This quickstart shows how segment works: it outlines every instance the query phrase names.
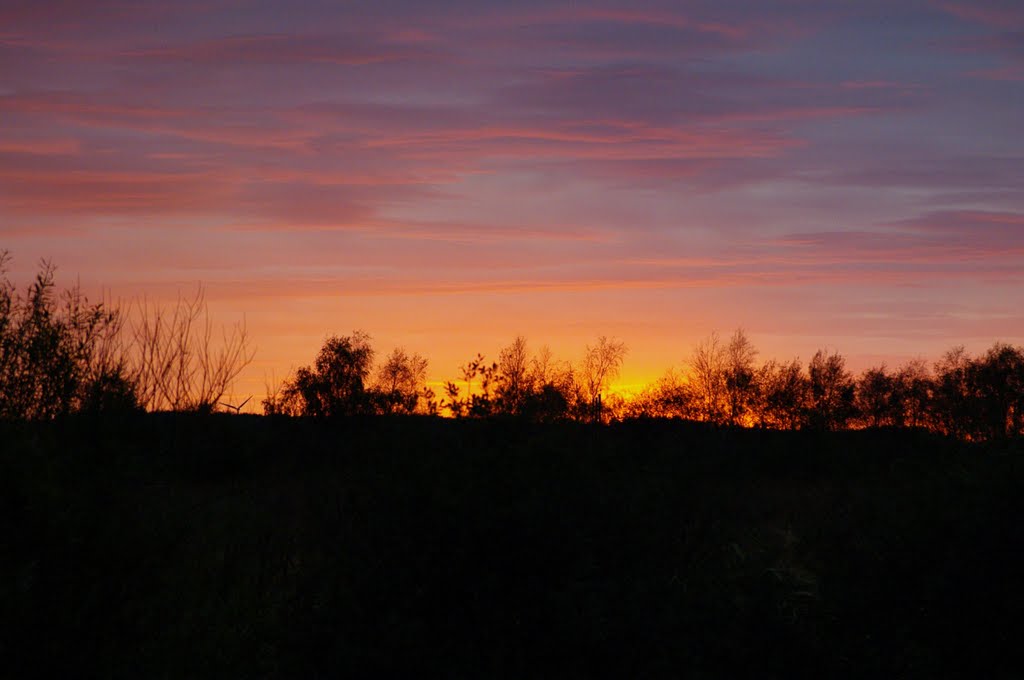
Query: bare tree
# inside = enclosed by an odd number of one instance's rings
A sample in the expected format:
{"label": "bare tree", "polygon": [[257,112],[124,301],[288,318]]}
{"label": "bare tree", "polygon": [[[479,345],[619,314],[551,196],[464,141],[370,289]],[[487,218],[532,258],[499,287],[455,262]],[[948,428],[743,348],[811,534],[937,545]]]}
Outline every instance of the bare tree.
{"label": "bare tree", "polygon": [[628,351],[624,342],[612,340],[602,335],[594,346],[587,345],[580,372],[580,378],[583,395],[586,400],[590,418],[600,419],[602,410],[601,402],[602,394],[609,385],[611,381],[618,377],[623,362]]}
{"label": "bare tree", "polygon": [[564,394],[569,395],[574,389],[576,378],[572,365],[567,361],[556,360],[548,345],[543,345],[531,359],[528,380],[538,391],[545,386],[552,386]]}
{"label": "bare tree", "polygon": [[555,363],[552,351],[549,346],[544,345],[535,353],[530,362],[530,369],[531,379],[534,383],[543,385],[552,382],[557,369]]}
{"label": "bare tree", "polygon": [[411,413],[415,412],[425,390],[428,361],[418,354],[409,355],[404,348],[395,348],[378,370],[375,389],[380,398],[382,411],[389,413]]}
{"label": "bare tree", "polygon": [[530,419],[545,422],[557,421],[566,417],[579,390],[577,386],[573,369],[569,362],[556,360],[549,347],[544,345],[529,359],[529,366],[524,379],[524,398],[519,407],[518,413]]}
{"label": "bare tree", "polygon": [[533,391],[532,376],[531,372],[526,339],[521,336],[517,336],[512,344],[500,350],[498,364],[498,379],[497,398],[499,407],[501,411],[512,414],[519,414],[522,410],[524,403]]}
{"label": "bare tree", "polygon": [[254,353],[243,321],[229,328],[219,327],[219,343],[215,338],[216,327],[210,318],[203,288],[199,286],[192,297],[179,296],[175,304],[169,308],[142,300],[137,303],[129,325],[131,336],[129,352],[130,372],[138,391],[140,403],[149,411],[212,411],[244,368],[253,360]]}
{"label": "bare tree", "polygon": [[737,329],[725,349],[724,364],[724,384],[729,423],[733,425],[743,424],[756,399],[755,366],[754,362],[758,352],[746,335],[744,329]]}
{"label": "bare tree", "polygon": [[702,419],[719,424],[725,420],[726,374],[727,354],[721,343],[718,333],[714,332],[695,346],[690,363],[695,390],[699,401]]}

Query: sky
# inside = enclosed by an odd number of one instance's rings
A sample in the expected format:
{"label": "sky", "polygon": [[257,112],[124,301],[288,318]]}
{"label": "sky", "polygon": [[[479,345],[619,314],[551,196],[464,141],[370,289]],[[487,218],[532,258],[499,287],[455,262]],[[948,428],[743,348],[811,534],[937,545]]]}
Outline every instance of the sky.
{"label": "sky", "polygon": [[841,351],[854,369],[938,355],[955,344],[980,352],[997,340],[1024,342],[1024,4],[1016,0],[701,0],[606,2],[447,0],[301,1],[243,0],[0,0],[0,247],[12,251],[14,280],[27,281],[43,256],[58,264],[58,280],[116,299],[171,300],[203,283],[214,318],[229,324],[243,319],[258,351],[236,391],[261,396],[265,382],[311,362],[326,336],[365,329],[381,355],[398,345],[429,357],[432,380],[450,379],[478,351],[492,358],[518,334],[573,361],[600,335],[622,339],[630,349],[619,385],[629,390],[684,362],[700,338],[742,326],[764,357],[809,359],[818,347]]}

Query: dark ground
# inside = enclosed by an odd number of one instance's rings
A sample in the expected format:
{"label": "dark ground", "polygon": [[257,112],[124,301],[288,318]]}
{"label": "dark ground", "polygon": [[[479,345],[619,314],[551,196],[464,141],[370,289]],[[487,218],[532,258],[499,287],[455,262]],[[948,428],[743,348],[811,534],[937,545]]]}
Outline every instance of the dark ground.
{"label": "dark ground", "polygon": [[120,421],[69,420],[51,425],[0,425],[0,656],[3,676],[108,677],[418,675],[456,677],[793,677],[802,671],[828,677],[1014,677],[1024,666],[1021,647],[1024,609],[1024,447],[1019,443],[969,445],[913,431],[870,431],[829,434],[719,430],[684,423],[636,422],[607,427],[402,418],[320,422],[252,417],[159,415]]}

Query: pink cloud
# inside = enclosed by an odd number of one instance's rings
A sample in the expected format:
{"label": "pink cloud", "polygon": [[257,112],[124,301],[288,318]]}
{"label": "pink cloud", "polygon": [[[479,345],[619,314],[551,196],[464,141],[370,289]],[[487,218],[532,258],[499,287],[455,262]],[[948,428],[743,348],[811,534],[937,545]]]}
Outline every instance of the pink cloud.
{"label": "pink cloud", "polygon": [[223,206],[233,198],[229,189],[221,183],[195,176],[161,175],[150,173],[144,176],[116,173],[55,173],[35,176],[17,172],[0,172],[4,185],[0,192],[0,204],[11,213],[26,215],[49,214],[81,215],[94,213],[111,214],[176,214],[199,213]]}
{"label": "pink cloud", "polygon": [[22,154],[56,156],[74,155],[79,153],[81,149],[80,141],[72,138],[39,138],[35,137],[21,138],[10,136],[6,136],[0,133],[0,154]]}

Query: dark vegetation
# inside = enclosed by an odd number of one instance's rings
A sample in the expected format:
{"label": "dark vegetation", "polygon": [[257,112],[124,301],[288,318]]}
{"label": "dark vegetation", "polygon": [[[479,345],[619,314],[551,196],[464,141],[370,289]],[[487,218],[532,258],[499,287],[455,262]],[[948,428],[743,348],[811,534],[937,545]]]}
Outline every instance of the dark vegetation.
{"label": "dark vegetation", "polygon": [[[496,362],[479,353],[460,368],[461,382],[447,381],[440,396],[427,383],[427,359],[397,347],[377,366],[370,336],[363,332],[328,337],[312,365],[302,367],[281,384],[269,385],[262,406],[266,415],[329,417],[364,415],[450,415],[458,418],[511,417],[533,422],[606,422],[643,418],[666,418],[763,429],[836,431],[869,427],[922,428],[970,441],[1007,439],[1024,434],[1024,348],[998,342],[982,355],[972,357],[961,347],[953,348],[931,366],[919,358],[892,371],[883,364],[854,377],[841,354],[820,349],[804,368],[799,360],[756,362],[758,351],[741,329],[725,343],[715,333],[694,348],[685,375],[673,370],[632,399],[608,392],[628,352],[623,342],[600,337],[575,364],[555,359],[547,347],[531,353],[523,336],[499,350]],[[223,401],[234,380],[254,356],[243,324],[216,334],[207,314],[202,290],[168,308],[138,302],[127,307],[89,303],[77,288],[56,294],[53,267],[45,261],[34,283],[22,294],[3,276],[8,255],[0,250],[0,420],[47,420],[74,413],[149,411],[200,412],[241,409]]]}
{"label": "dark vegetation", "polygon": [[627,348],[602,337],[574,367],[518,339],[491,362],[476,355],[439,397],[425,385],[426,360],[399,348],[378,365],[366,334],[328,338],[314,363],[268,391],[264,416],[213,413],[251,354],[243,327],[214,334],[200,294],[166,309],[138,303],[130,310],[89,303],[75,290],[57,296],[50,266],[23,295],[4,281],[0,299],[0,648],[5,677],[316,677],[349,675],[794,677],[802,672],[829,677],[1013,677],[1021,667],[1024,477],[1022,349],[999,343],[979,358],[955,349],[930,368],[923,362],[851,376],[839,354],[819,352],[805,369],[799,362],[755,364],[756,351],[741,331],[724,344],[715,335],[695,348],[686,380],[671,374],[629,403],[606,394]]}
{"label": "dark vegetation", "polygon": [[0,472],[3,502],[0,654],[11,677],[361,676],[391,673],[486,677],[560,676],[791,677],[802,671],[830,677],[1010,677],[1021,667],[1020,634],[1024,458],[1018,442],[971,444],[919,430],[769,431],[650,420],[606,425],[417,417],[314,419],[225,415],[148,414],[114,421],[86,417],[4,425]]}
{"label": "dark vegetation", "polygon": [[213,412],[237,376],[254,357],[244,326],[216,329],[208,315],[202,287],[191,298],[181,297],[170,308],[138,301],[128,306],[89,302],[77,287],[57,293],[54,266],[44,261],[33,283],[22,294],[6,276],[9,255],[0,249],[0,420],[48,420],[71,414],[92,413],[130,413],[137,410],[193,412]]}

